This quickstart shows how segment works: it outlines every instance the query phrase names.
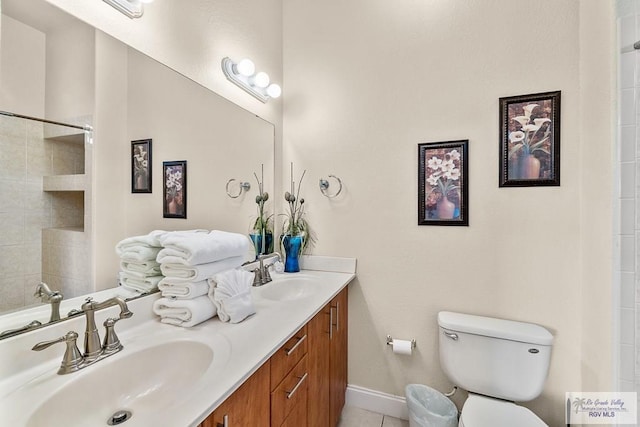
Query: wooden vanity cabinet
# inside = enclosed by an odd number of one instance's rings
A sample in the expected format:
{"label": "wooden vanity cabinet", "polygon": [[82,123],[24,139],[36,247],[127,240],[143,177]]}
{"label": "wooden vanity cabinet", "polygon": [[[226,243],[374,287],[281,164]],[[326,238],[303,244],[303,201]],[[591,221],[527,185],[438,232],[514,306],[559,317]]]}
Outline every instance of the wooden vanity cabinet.
{"label": "wooden vanity cabinet", "polygon": [[308,343],[307,325],[305,325],[270,358],[271,366],[271,427],[291,426],[302,427],[307,427],[307,416],[306,412],[308,391],[309,375],[307,359]]}
{"label": "wooden vanity cabinet", "polygon": [[348,303],[347,288],[345,288],[324,307],[247,380],[204,421],[198,427],[336,427],[345,403],[347,380]]}
{"label": "wooden vanity cabinet", "polygon": [[308,363],[310,375],[309,382],[308,427],[335,427],[338,423],[344,405],[347,382],[347,359],[348,330],[347,326],[348,306],[347,288],[345,288],[308,323],[309,345]]}
{"label": "wooden vanity cabinet", "polygon": [[200,427],[270,427],[270,401],[269,397],[270,387],[270,361],[267,361],[228,398],[211,414],[200,424]]}

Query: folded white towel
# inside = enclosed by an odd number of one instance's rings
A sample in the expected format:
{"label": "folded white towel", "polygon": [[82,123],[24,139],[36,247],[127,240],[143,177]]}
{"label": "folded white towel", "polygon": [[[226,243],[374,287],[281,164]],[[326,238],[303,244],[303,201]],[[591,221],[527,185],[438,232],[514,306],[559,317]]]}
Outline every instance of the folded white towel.
{"label": "folded white towel", "polygon": [[133,262],[137,262],[156,261],[157,256],[161,249],[160,247],[152,247],[141,245],[137,246],[130,246],[122,250],[118,254],[122,260]]}
{"label": "folded white towel", "polygon": [[217,309],[220,320],[224,322],[238,323],[256,312],[253,303],[251,291],[251,287],[253,282],[254,274],[240,269],[226,271],[218,274],[208,280],[210,286],[208,296],[215,305]]}
{"label": "folded white towel", "polygon": [[244,257],[233,257],[209,263],[194,265],[187,265],[179,263],[162,263],[160,267],[162,274],[167,277],[172,279],[170,283],[189,282],[195,282],[205,280],[220,272],[238,267],[243,263]]}
{"label": "folded white towel", "polygon": [[161,263],[180,263],[188,265],[195,265],[209,263],[228,258],[246,255],[251,246],[249,239],[246,235],[215,230],[207,234],[201,233],[186,234],[180,233],[168,233],[162,236],[160,240],[163,248],[158,254],[157,261]]}
{"label": "folded white towel", "polygon": [[120,266],[122,271],[127,273],[129,276],[134,277],[143,278],[153,276],[157,276],[162,275],[161,271],[160,266],[155,260],[151,261],[144,261],[138,262],[126,261],[122,260]]}
{"label": "folded white towel", "polygon": [[179,299],[191,299],[208,294],[209,286],[207,280],[204,280],[196,282],[183,282],[177,283],[173,282],[171,278],[165,278],[158,283],[158,287],[164,297],[175,297]]}
{"label": "folded white towel", "polygon": [[185,327],[190,327],[200,323],[209,319],[216,315],[216,307],[207,296],[203,296],[193,299],[181,299],[161,298],[155,301],[153,305],[153,312],[162,317],[160,322]]}
{"label": "folded white towel", "polygon": [[158,284],[163,278],[163,276],[154,276],[142,278],[132,276],[125,272],[119,272],[120,281],[121,285],[126,288],[140,292],[144,293],[152,291],[156,289]]}
{"label": "folded white towel", "polygon": [[160,247],[161,245],[159,238],[167,232],[160,230],[155,230],[146,235],[134,236],[126,238],[119,242],[116,246],[116,251],[118,255],[122,256],[121,253],[126,252],[129,248],[146,247]]}

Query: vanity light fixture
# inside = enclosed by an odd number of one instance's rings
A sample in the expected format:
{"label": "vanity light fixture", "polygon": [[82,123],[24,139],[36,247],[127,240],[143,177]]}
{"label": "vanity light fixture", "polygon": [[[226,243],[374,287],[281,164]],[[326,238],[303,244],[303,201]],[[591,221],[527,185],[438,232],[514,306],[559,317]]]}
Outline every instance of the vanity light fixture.
{"label": "vanity light fixture", "polygon": [[102,0],[107,3],[130,18],[141,18],[144,12],[143,7],[143,3],[150,3],[154,0]]}
{"label": "vanity light fixture", "polygon": [[256,72],[254,63],[248,59],[244,59],[236,63],[226,56],[222,61],[222,69],[227,79],[235,84],[265,104],[271,98],[277,98],[281,95],[282,91],[280,86],[274,83],[270,83],[270,79],[267,73],[263,72]]}

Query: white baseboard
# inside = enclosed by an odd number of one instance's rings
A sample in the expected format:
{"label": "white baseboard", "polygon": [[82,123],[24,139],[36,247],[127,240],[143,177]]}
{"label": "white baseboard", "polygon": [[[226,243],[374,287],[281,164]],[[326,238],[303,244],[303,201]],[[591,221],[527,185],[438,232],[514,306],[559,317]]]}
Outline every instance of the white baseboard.
{"label": "white baseboard", "polygon": [[403,396],[398,396],[354,385],[348,385],[346,393],[346,405],[351,406],[386,415],[405,420],[408,420],[408,412],[406,404],[406,400]]}

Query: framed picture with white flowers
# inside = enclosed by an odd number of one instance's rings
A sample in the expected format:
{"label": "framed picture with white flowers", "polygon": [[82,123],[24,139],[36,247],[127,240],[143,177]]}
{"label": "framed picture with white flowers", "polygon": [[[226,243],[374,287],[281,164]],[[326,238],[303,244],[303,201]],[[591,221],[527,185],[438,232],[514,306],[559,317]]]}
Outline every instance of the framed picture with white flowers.
{"label": "framed picture with white flowers", "polygon": [[152,139],[145,139],[143,140],[139,140],[131,141],[131,164],[132,170],[131,175],[132,179],[131,184],[131,193],[152,193]]}
{"label": "framed picture with white flowers", "polygon": [[163,163],[163,218],[179,218],[186,219],[187,195],[187,161],[167,161]]}
{"label": "framed picture with white flowers", "polygon": [[500,98],[500,160],[499,187],[554,186],[560,186],[560,109],[561,91]]}
{"label": "framed picture with white flowers", "polygon": [[426,143],[418,144],[418,225],[469,226],[468,171],[468,140]]}

